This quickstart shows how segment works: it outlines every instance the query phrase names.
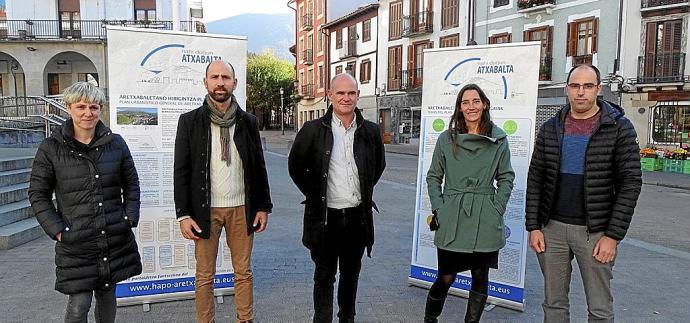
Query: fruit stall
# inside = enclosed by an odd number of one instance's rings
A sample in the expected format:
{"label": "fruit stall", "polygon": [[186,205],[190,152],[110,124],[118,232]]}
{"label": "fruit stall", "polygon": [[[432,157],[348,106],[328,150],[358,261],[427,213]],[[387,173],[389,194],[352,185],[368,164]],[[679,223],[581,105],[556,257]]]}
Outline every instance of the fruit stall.
{"label": "fruit stall", "polygon": [[686,149],[680,148],[671,149],[653,148],[644,148],[640,150],[641,162],[641,167],[643,171],[660,171],[674,173],[690,174],[690,154]]}

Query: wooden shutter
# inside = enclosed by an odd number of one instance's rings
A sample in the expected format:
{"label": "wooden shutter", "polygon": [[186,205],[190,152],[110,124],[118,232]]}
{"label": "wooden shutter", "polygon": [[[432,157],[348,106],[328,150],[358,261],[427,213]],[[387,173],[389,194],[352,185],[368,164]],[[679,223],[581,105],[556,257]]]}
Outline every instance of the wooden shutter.
{"label": "wooden shutter", "polygon": [[577,50],[577,23],[575,22],[571,22],[573,23],[568,23],[567,31],[566,57],[567,56],[573,56],[576,54]]}
{"label": "wooden shutter", "polygon": [[413,81],[415,70],[414,72],[416,65],[416,56],[414,50],[414,46],[412,45],[408,45],[407,48],[407,81],[408,86],[411,86]]}
{"label": "wooden shutter", "polygon": [[655,59],[656,60],[655,56],[657,44],[657,22],[649,22],[645,25],[647,26],[646,31],[645,49],[644,62],[644,77],[652,77],[654,74]]}
{"label": "wooden shutter", "polygon": [[507,36],[507,42],[510,43],[512,42],[512,33],[508,33]]}
{"label": "wooden shutter", "polygon": [[523,41],[530,41],[532,40],[530,36],[530,32],[529,30],[525,30],[524,32],[523,30]]}
{"label": "wooden shutter", "polygon": [[552,57],[553,43],[553,26],[549,26],[547,29],[547,57]]}
{"label": "wooden shutter", "polygon": [[[80,12],[80,5],[79,0],[59,0],[58,3],[58,9],[59,11],[70,12]],[[154,2],[154,8],[152,9],[155,9],[155,4]],[[147,8],[143,8],[141,9],[145,9]]]}
{"label": "wooden shutter", "polygon": [[596,53],[597,51],[597,44],[599,39],[598,34],[599,36],[599,18],[595,18],[592,22],[592,54]]}

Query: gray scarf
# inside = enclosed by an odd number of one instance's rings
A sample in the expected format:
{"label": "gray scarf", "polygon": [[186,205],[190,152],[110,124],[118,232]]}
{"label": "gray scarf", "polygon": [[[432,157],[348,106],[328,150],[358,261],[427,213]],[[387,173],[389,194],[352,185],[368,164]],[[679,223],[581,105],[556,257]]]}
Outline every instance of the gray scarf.
{"label": "gray scarf", "polygon": [[219,111],[212,100],[207,95],[205,99],[207,109],[209,113],[210,121],[220,127],[220,140],[222,152],[221,153],[221,160],[225,161],[228,166],[231,161],[231,147],[232,143],[230,141],[231,136],[229,131],[231,127],[235,125],[237,112],[239,106],[233,94],[230,98],[231,102],[229,108],[224,112]]}

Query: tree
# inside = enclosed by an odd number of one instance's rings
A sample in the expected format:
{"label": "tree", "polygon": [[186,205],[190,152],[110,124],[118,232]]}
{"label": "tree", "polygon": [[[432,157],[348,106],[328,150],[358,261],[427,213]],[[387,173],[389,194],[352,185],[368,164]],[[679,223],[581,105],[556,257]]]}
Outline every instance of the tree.
{"label": "tree", "polygon": [[271,111],[275,111],[277,116],[282,116],[280,109],[281,105],[280,98],[280,88],[283,87],[284,106],[287,107],[290,97],[294,92],[294,66],[291,62],[278,58],[270,51],[266,51],[261,54],[255,54],[251,53],[248,55],[247,72],[247,110],[264,116],[260,119],[264,125],[270,115]]}

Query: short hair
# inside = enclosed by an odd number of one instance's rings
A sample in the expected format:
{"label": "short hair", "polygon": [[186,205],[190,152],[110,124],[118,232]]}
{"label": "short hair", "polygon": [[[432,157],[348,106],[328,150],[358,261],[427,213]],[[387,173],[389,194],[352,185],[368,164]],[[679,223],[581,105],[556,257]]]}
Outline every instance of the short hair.
{"label": "short hair", "polygon": [[570,78],[572,73],[578,68],[587,67],[591,69],[595,72],[596,76],[597,85],[601,84],[601,75],[599,69],[593,65],[589,64],[580,64],[571,68],[567,76],[566,80],[566,84],[569,83]]}
{"label": "short hair", "polygon": [[333,84],[337,79],[345,77],[351,79],[354,83],[356,88],[358,88],[359,85],[357,81],[353,76],[348,73],[341,73],[332,77],[329,84],[329,88],[332,88]]}
{"label": "short hair", "polygon": [[67,87],[63,92],[63,99],[66,105],[69,106],[72,104],[79,102],[94,103],[99,105],[103,105],[106,100],[105,96],[102,90],[96,86],[87,82],[77,82]]}
{"label": "short hair", "polygon": [[[230,63],[226,61],[220,60],[228,64],[232,72],[233,78],[236,78],[235,70],[233,65]],[[208,75],[208,70],[211,64],[217,61],[211,61],[211,62],[207,64],[205,71],[205,77],[209,76]]]}

